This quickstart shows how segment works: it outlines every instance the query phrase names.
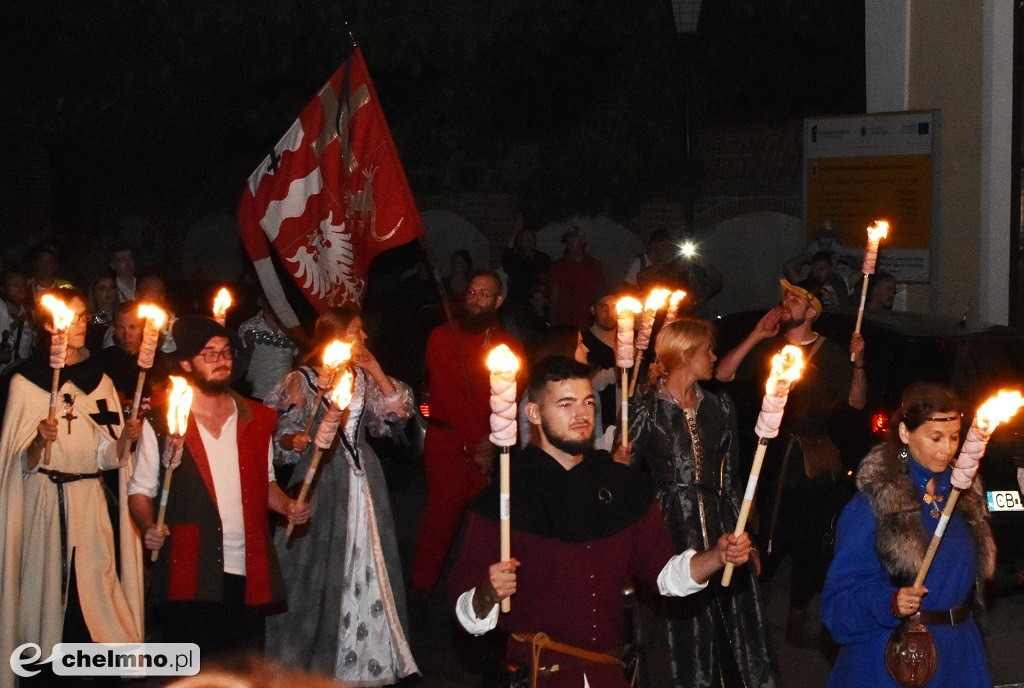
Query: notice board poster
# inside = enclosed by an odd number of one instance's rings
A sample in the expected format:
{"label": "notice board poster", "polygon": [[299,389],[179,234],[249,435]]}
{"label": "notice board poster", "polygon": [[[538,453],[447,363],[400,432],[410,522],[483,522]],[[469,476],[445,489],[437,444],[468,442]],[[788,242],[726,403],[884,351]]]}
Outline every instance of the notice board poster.
{"label": "notice board poster", "polygon": [[832,222],[842,243],[850,249],[863,251],[866,240],[866,227],[879,218],[890,222],[890,231],[879,252],[879,269],[892,273],[902,282],[927,282],[931,229],[935,211],[937,156],[938,112],[929,111],[806,119],[804,125],[805,176],[805,218],[809,241],[825,219]]}

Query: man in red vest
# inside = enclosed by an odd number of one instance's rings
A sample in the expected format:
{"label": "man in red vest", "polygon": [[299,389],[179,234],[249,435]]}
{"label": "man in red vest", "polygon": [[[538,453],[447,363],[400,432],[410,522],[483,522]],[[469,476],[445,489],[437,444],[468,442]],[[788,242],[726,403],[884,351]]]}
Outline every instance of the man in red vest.
{"label": "man in red vest", "polygon": [[283,514],[290,523],[302,524],[309,518],[310,506],[291,499],[275,484],[271,439],[276,420],[276,412],[229,390],[234,352],[229,330],[207,318],[192,316],[179,319],[172,328],[180,369],[195,390],[180,460],[173,471],[164,526],[156,526],[156,500],[166,469],[160,460],[166,434],[166,408],[155,408],[146,421],[139,444],[137,466],[128,490],[131,513],[148,549],[160,552],[154,570],[150,594],[164,642],[196,642],[204,656],[241,651],[263,651],[265,606],[283,600],[283,588],[268,525],[267,509]]}

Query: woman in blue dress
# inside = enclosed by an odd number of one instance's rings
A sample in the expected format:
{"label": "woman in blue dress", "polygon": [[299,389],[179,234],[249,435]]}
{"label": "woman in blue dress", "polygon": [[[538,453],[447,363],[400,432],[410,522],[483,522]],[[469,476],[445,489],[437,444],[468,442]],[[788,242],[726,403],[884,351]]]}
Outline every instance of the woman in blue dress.
{"label": "woman in blue dress", "polygon": [[933,639],[939,663],[928,687],[992,687],[986,657],[974,616],[981,606],[981,584],[994,573],[995,551],[982,487],[977,479],[969,490],[962,491],[923,586],[912,586],[950,491],[950,467],[957,454],[962,426],[962,403],[950,388],[928,383],[915,383],[905,390],[901,404],[890,425],[890,438],[864,458],[856,478],[859,491],[840,516],[834,558],[828,573],[822,599],[823,618],[832,635],[842,646],[827,686],[898,686],[884,667],[885,644],[903,619],[919,612]]}

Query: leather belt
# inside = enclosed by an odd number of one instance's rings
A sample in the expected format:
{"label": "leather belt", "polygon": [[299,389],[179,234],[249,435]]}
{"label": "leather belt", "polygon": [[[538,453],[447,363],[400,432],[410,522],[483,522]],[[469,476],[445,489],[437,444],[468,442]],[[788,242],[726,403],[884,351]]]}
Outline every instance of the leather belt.
{"label": "leather belt", "polygon": [[911,623],[917,621],[925,625],[945,625],[954,626],[959,625],[967,621],[970,617],[971,613],[969,605],[966,602],[947,610],[923,611],[919,612],[909,617],[908,621]]}
{"label": "leather belt", "polygon": [[39,468],[39,472],[47,476],[50,480],[56,484],[61,484],[83,480],[92,479],[97,479],[102,477],[102,472],[86,473],[69,473],[41,468]]}
{"label": "leather belt", "polygon": [[69,576],[69,559],[67,527],[68,529],[66,504],[64,490],[64,484],[89,479],[98,479],[102,477],[102,472],[88,473],[70,473],[42,468],[39,468],[39,472],[45,475],[56,486],[57,490],[60,531],[61,557],[62,600],[66,605],[66,600]]}

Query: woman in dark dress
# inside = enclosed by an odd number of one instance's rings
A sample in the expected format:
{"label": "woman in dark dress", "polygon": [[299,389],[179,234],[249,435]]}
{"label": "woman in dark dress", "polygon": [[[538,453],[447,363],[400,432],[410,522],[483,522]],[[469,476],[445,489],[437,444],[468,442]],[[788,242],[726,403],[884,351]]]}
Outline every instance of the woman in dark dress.
{"label": "woman in dark dress", "polygon": [[[666,325],[657,336],[649,385],[631,400],[629,428],[634,465],[649,472],[659,484],[658,498],[679,553],[691,547],[700,551],[711,548],[721,535],[734,529],[742,500],[743,478],[737,471],[737,434],[735,408],[726,393],[708,391],[698,383],[712,377],[715,359],[713,329],[707,321],[685,318]],[[653,688],[680,686],[766,688],[778,686],[777,668],[767,637],[767,628],[755,566],[747,565],[736,570],[729,588],[723,588],[713,580],[703,592],[680,599],[658,598],[641,605],[641,662]]]}

